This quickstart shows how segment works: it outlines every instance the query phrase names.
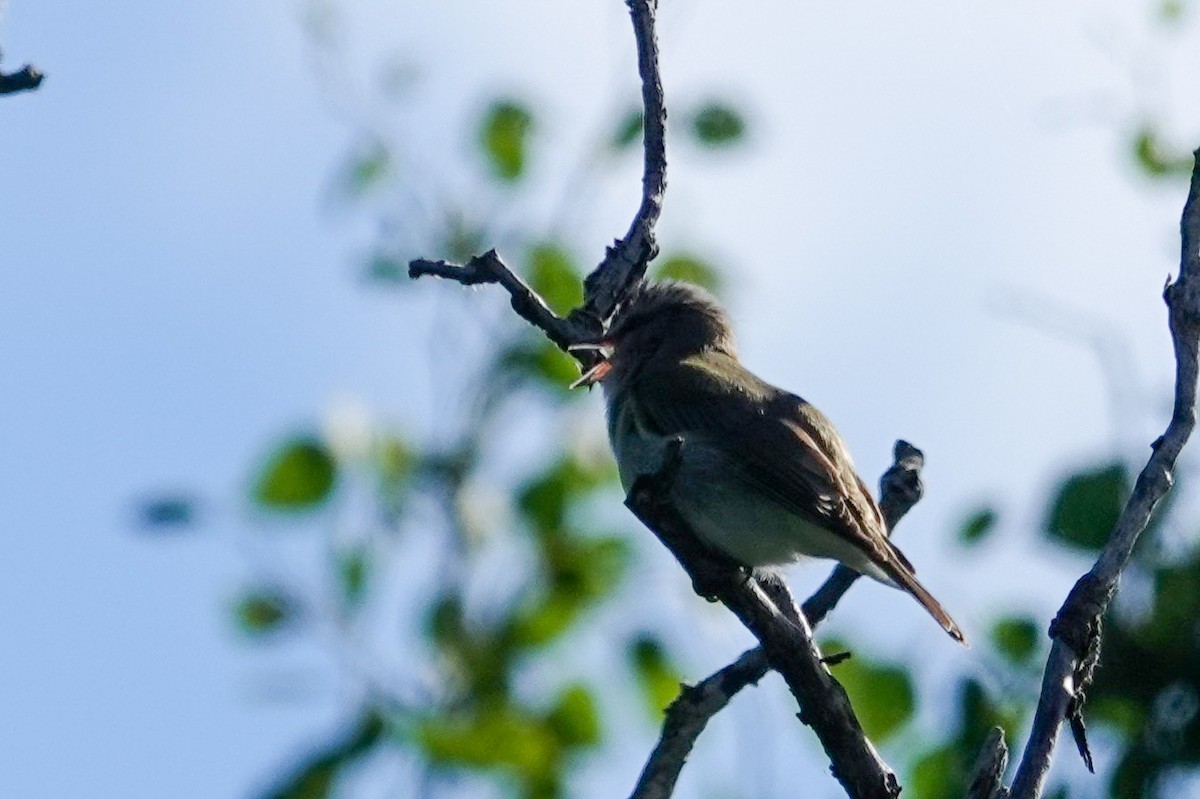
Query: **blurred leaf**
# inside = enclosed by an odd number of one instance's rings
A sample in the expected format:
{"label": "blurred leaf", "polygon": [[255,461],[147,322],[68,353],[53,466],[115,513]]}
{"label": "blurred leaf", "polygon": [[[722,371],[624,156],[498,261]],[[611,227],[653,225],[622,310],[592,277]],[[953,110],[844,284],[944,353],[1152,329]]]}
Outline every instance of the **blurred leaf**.
{"label": "blurred leaf", "polygon": [[671,663],[661,642],[647,633],[634,638],[629,647],[628,658],[637,678],[651,715],[656,721],[661,719],[666,709],[681,692],[682,678],[677,668]]}
{"label": "blurred leaf", "polygon": [[502,354],[498,365],[499,373],[513,375],[528,379],[551,392],[552,396],[559,399],[568,399],[573,396],[583,396],[583,392],[569,391],[569,385],[581,374],[577,362],[545,338],[524,337]]}
{"label": "blurred leaf", "polygon": [[643,112],[641,108],[631,108],[621,119],[614,132],[610,142],[610,148],[617,153],[630,148],[641,139],[643,124]]}
{"label": "blurred leaf", "polygon": [[336,466],[333,456],[321,442],[312,438],[298,438],[287,442],[272,454],[257,480],[253,497],[262,505],[275,510],[302,510],[312,508],[327,499],[334,485],[336,474]]}
{"label": "blurred leaf", "polygon": [[1170,152],[1163,144],[1157,132],[1147,126],[1137,133],[1133,142],[1133,153],[1138,164],[1146,174],[1152,177],[1172,177],[1189,175],[1192,169],[1193,159],[1190,154]]}
{"label": "blurred leaf", "polygon": [[985,507],[971,514],[963,523],[959,531],[959,539],[962,544],[969,546],[980,542],[991,533],[998,519],[997,513],[993,508]]}
{"label": "blurred leaf", "polygon": [[583,685],[577,684],[568,687],[560,694],[547,718],[547,722],[564,746],[570,748],[595,746],[600,740],[601,734],[600,723],[595,701],[589,689]]}
{"label": "blurred leaf", "polygon": [[408,263],[392,255],[382,252],[376,252],[370,257],[362,274],[368,280],[373,282],[406,285],[412,282],[408,275]]}
{"label": "blurred leaf", "polygon": [[247,634],[258,636],[278,630],[286,623],[294,619],[298,610],[293,599],[280,590],[267,588],[261,588],[246,592],[236,602],[233,609],[235,619],[240,629]]}
{"label": "blurred leaf", "polygon": [[520,489],[517,496],[518,509],[531,523],[539,537],[556,536],[563,532],[569,505],[591,491],[611,483],[615,478],[615,466],[606,458],[597,458],[588,462],[569,454],[552,464],[543,472],[524,484]]}
{"label": "blurred leaf", "polygon": [[1170,25],[1177,25],[1183,18],[1187,3],[1182,0],[1162,0],[1159,5],[1159,13],[1162,21]]}
{"label": "blurred leaf", "polygon": [[957,799],[961,794],[963,777],[956,752],[952,745],[944,745],[922,755],[913,766],[905,788],[916,799]]}
{"label": "blurred leaf", "polygon": [[1130,480],[1126,466],[1121,463],[1113,463],[1096,469],[1082,471],[1067,478],[1059,487],[1048,514],[1045,529],[1051,539],[1063,544],[1087,550],[1098,550],[1105,544],[1130,490]]}
{"label": "blurred leaf", "polygon": [[411,487],[411,479],[418,463],[417,455],[401,437],[394,435],[378,438],[372,448],[378,483],[379,502],[385,518],[392,521],[397,520],[402,513]]}
{"label": "blurred leaf", "polygon": [[[883,740],[895,732],[912,716],[915,706],[915,694],[911,677],[905,669],[887,663],[872,661],[857,655],[833,667],[833,674],[844,687],[852,702],[865,732],[874,740]],[[821,643],[821,651],[830,652],[842,651],[847,648],[839,641],[832,639]]]}
{"label": "blurred leaf", "polygon": [[159,532],[171,530],[181,530],[191,525],[195,519],[196,507],[194,497],[180,495],[162,495],[142,501],[138,510],[141,526]]}
{"label": "blurred leaf", "polygon": [[563,314],[583,303],[582,275],[563,246],[553,242],[541,242],[533,246],[529,253],[529,284],[547,303],[551,308]]}
{"label": "blurred leaf", "polygon": [[1127,738],[1133,738],[1141,732],[1146,722],[1146,708],[1133,697],[1107,694],[1088,699],[1087,709],[1090,716],[1114,726]]}
{"label": "blurred leaf", "polygon": [[533,127],[533,117],[528,109],[514,100],[505,99],[494,102],[486,112],[479,130],[479,144],[493,173],[500,179],[511,182],[520,178],[524,171],[527,158],[528,139]]}
{"label": "blurred leaf", "polygon": [[350,728],[339,738],[311,754],[293,769],[279,784],[262,795],[261,799],[326,799],[332,795],[332,789],[340,769],[372,749],[382,740],[384,728],[383,719],[373,711],[367,713],[356,725]]}
{"label": "blurred leaf", "polygon": [[393,164],[391,154],[386,145],[379,141],[373,141],[360,146],[350,155],[342,169],[340,181],[344,194],[352,198],[361,197],[384,180],[392,170]]}
{"label": "blurred leaf", "polygon": [[570,629],[584,612],[612,593],[618,585],[628,563],[630,554],[628,544],[622,537],[578,540],[555,538],[542,541],[550,584],[542,591],[532,594],[517,607],[509,621],[506,637],[517,648],[531,648],[544,646]]}
{"label": "blurred leaf", "polygon": [[364,597],[371,569],[371,561],[369,552],[364,545],[341,551],[337,557],[337,569],[338,583],[342,601],[346,607],[353,608],[358,606]]}
{"label": "blurred leaf", "polygon": [[490,703],[486,707],[453,716],[440,715],[428,718],[419,727],[416,738],[433,764],[476,767],[506,767],[526,779],[536,781],[544,779],[552,772],[559,752],[556,738],[548,725],[507,703]]}
{"label": "blurred leaf", "polygon": [[710,147],[723,147],[738,142],[745,134],[745,123],[740,113],[730,106],[722,103],[713,101],[704,106],[693,115],[690,126],[697,141],[703,145]]}
{"label": "blurred leaf", "polygon": [[451,262],[464,263],[485,250],[484,239],[485,232],[480,225],[474,224],[461,215],[456,213],[448,216],[444,223],[443,242],[440,249],[448,255],[444,256]]}
{"label": "blurred leaf", "polygon": [[508,638],[514,647],[521,649],[539,648],[546,645],[566,632],[578,618],[585,605],[584,597],[574,591],[550,590],[523,603],[515,610],[509,622]]}
{"label": "blurred leaf", "polygon": [[676,254],[658,261],[652,274],[654,280],[678,280],[698,285],[718,294],[722,286],[722,281],[718,270],[711,264],[694,255],[684,254]]}
{"label": "blurred leaf", "polygon": [[999,620],[992,628],[990,637],[993,644],[1002,655],[1012,662],[1018,664],[1024,663],[1035,653],[1039,639],[1040,628],[1033,619],[1026,617],[1007,617]]}

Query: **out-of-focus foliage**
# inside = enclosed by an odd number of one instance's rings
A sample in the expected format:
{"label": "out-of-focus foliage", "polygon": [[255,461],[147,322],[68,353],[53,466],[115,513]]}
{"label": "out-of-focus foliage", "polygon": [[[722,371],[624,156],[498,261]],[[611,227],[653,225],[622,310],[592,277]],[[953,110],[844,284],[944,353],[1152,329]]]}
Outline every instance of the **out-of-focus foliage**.
{"label": "out-of-focus foliage", "polygon": [[745,134],[746,124],[741,114],[731,105],[717,101],[711,101],[690,113],[688,123],[697,142],[704,146],[712,148],[728,146],[741,140]]}
{"label": "out-of-focus foliage", "polygon": [[[311,536],[328,527],[327,558],[319,588],[274,576],[245,591],[234,603],[232,618],[243,634],[264,641],[334,632],[365,689],[349,709],[347,726],[290,768],[264,796],[279,799],[337,796],[346,771],[370,756],[401,753],[448,793],[465,774],[495,783],[511,795],[535,799],[567,796],[570,771],[583,755],[603,742],[612,703],[598,694],[593,672],[552,669],[556,679],[532,678],[619,591],[630,562],[630,540],[586,512],[601,495],[620,505],[615,466],[607,450],[582,445],[569,433],[535,458],[512,456],[513,435],[534,425],[550,425],[584,394],[566,388],[579,374],[578,363],[514,316],[487,342],[472,379],[447,387],[446,408],[468,408],[437,437],[405,435],[373,423],[283,438],[256,468],[249,495],[256,506],[271,513],[270,526],[291,520]],[[535,113],[520,100],[504,97],[487,104],[474,132],[475,152],[487,169],[484,189],[532,181]],[[516,269],[555,311],[564,314],[581,304],[585,262],[561,231],[507,230]],[[465,211],[452,210],[423,220],[436,252],[414,252],[382,235],[366,266],[373,282],[408,289],[407,259],[430,254],[461,262],[480,252],[492,236]],[[633,624],[615,651],[625,652],[629,686],[637,686],[654,722],[679,691],[681,672],[662,640]],[[364,135],[336,176],[340,197],[355,200],[390,198],[405,186],[405,165],[383,136]],[[417,616],[403,659],[373,663],[379,611],[404,602]],[[730,107],[711,106],[697,112],[694,134],[711,146],[730,144],[744,133],[740,115]],[[660,259],[654,274],[719,288],[718,268],[701,255],[683,252]],[[911,688],[900,675],[863,672],[902,702],[878,718],[885,729],[912,712]],[[637,144],[641,113],[616,121],[609,156]],[[501,567],[507,588],[489,593],[484,575]],[[396,568],[397,553],[415,549],[427,559]],[[154,516],[166,525],[186,511],[163,505]],[[495,305],[505,301],[500,291],[478,301]],[[449,293],[460,289],[446,282],[435,289]],[[434,570],[437,580],[415,579]]]}
{"label": "out-of-focus foliage", "polygon": [[[873,741],[884,741],[901,729],[914,713],[916,702],[916,694],[912,677],[904,665],[871,660],[855,652],[851,657],[832,667],[833,674],[844,687],[855,709],[864,730]],[[827,653],[841,652],[849,648],[845,642],[828,638],[821,643],[822,650]]]}
{"label": "out-of-focus foliage", "polygon": [[1066,478],[1057,489],[1049,508],[1045,529],[1050,538],[1057,542],[1089,551],[1099,550],[1107,540],[1131,488],[1131,483],[1127,466],[1118,462],[1087,469]]}
{"label": "out-of-focus foliage", "polygon": [[525,170],[530,136],[534,125],[533,115],[523,104],[511,99],[499,99],[489,106],[481,122],[478,136],[481,149],[493,174],[502,181],[512,182],[521,178]]}
{"label": "out-of-focus foliage", "polygon": [[679,695],[682,678],[676,666],[674,666],[661,641],[649,634],[642,634],[631,641],[628,650],[629,660],[637,677],[650,715],[657,721],[671,702]]}
{"label": "out-of-focus foliage", "polygon": [[985,507],[971,513],[961,525],[959,529],[959,541],[966,545],[973,545],[982,541],[992,532],[998,520],[998,514],[993,508]]}
{"label": "out-of-focus foliage", "polygon": [[336,464],[332,454],[321,441],[311,437],[288,440],[270,455],[255,484],[254,499],[263,507],[272,510],[306,510],[321,504],[330,494],[336,478]]}

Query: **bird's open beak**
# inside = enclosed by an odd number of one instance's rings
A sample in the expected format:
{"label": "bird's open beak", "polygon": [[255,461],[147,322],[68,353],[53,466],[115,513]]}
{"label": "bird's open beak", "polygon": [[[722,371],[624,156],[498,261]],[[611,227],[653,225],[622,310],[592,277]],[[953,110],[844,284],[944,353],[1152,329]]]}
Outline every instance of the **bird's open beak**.
{"label": "bird's open beak", "polygon": [[605,340],[595,343],[580,343],[568,346],[568,352],[581,352],[586,351],[598,353],[599,360],[576,380],[570,384],[569,388],[574,389],[580,387],[591,387],[601,380],[611,371],[612,367],[610,359],[613,347],[610,341]]}

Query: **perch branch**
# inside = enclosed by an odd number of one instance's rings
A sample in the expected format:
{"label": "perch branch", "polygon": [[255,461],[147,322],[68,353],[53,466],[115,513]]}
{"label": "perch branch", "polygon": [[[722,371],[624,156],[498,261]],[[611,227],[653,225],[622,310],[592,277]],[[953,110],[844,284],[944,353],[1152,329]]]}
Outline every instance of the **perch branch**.
{"label": "perch branch", "polygon": [[1035,799],[1040,796],[1062,720],[1068,721],[1085,762],[1091,767],[1081,715],[1083,698],[1099,656],[1101,621],[1140,534],[1146,527],[1157,504],[1171,488],[1175,462],[1194,429],[1200,335],[1200,153],[1198,149],[1188,197],[1181,218],[1182,255],[1179,278],[1165,287],[1164,293],[1176,362],[1176,373],[1173,415],[1163,435],[1152,444],[1152,454],[1142,470],[1105,547],[1091,570],[1076,582],[1050,628],[1052,644],[1032,729],[1012,786],[1011,799]]}
{"label": "perch branch", "polygon": [[[649,758],[631,795],[631,799],[664,799],[671,796],[686,759],[711,718],[725,707],[740,690],[759,681],[771,668],[762,646],[746,651],[735,661],[693,686],[685,686],[666,712],[659,740]],[[920,499],[924,490],[919,476],[924,463],[922,451],[900,439],[894,446],[894,462],[880,479],[880,504],[889,532]],[[840,600],[859,575],[851,569],[838,565],[827,579],[803,605],[804,615],[812,627],[816,626]],[[784,614],[787,603],[773,597]]]}
{"label": "perch branch", "polygon": [[717,598],[730,609],[761,643],[767,661],[784,679],[800,706],[799,720],[813,728],[831,762],[831,772],[853,799],[895,799],[901,789],[897,780],[866,737],[842,686],[831,676],[812,637],[811,628],[799,613],[781,611],[754,575],[703,546],[667,498],[684,442],[678,436],[669,443],[659,473],[638,477],[627,496],[626,504],[660,539],[690,575],[699,593]]}

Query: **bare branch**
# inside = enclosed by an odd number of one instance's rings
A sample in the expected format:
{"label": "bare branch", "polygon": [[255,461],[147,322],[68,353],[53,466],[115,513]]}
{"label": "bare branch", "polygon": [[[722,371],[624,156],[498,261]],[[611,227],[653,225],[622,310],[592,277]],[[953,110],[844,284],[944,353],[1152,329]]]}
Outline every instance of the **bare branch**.
{"label": "bare branch", "polygon": [[1200,335],[1200,150],[1196,151],[1190,189],[1181,220],[1182,253],[1180,277],[1166,286],[1164,293],[1176,361],[1175,401],[1171,419],[1163,435],[1152,444],[1153,453],[1141,473],[1107,543],[1092,569],[1077,581],[1050,628],[1053,643],[1044,674],[1041,693],[1030,736],[1012,786],[1012,799],[1035,799],[1040,796],[1062,720],[1070,720],[1081,753],[1086,753],[1086,742],[1082,736],[1081,706],[1099,654],[1101,620],[1116,589],[1117,581],[1156,506],[1172,485],[1175,462],[1194,429]]}
{"label": "bare branch", "polygon": [[[670,796],[687,758],[711,717],[722,710],[739,690],[759,681],[771,668],[763,648],[757,647],[742,654],[735,662],[704,679],[694,687],[685,687],[667,711],[659,741],[644,767],[630,799],[665,799]],[[925,463],[921,451],[904,440],[898,440],[893,448],[894,462],[880,479],[880,504],[889,532],[921,498],[923,490],[919,472]],[[836,604],[859,576],[857,572],[839,565],[821,586],[803,605],[803,614],[814,628]],[[786,601],[778,592],[782,582],[768,581],[769,573],[757,575],[763,588],[783,613],[795,622],[789,592]]]}
{"label": "bare branch", "polygon": [[36,68],[31,65],[25,65],[22,69],[12,73],[0,73],[0,95],[32,90],[38,88],[45,76]]}
{"label": "bare branch", "polygon": [[748,685],[756,683],[770,670],[765,653],[760,646],[743,653],[737,660],[694,686],[684,686],[679,696],[666,710],[662,732],[659,741],[647,762],[631,795],[631,799],[665,799],[671,796],[685,760],[710,719],[727,705],[735,694]]}
{"label": "bare branch", "polygon": [[964,799],[1005,799],[1008,795],[1002,781],[1003,776],[1008,760],[1008,752],[1004,739],[1004,731],[999,727],[994,727],[989,733],[975,764],[972,779]]}
{"label": "bare branch", "polygon": [[666,113],[659,67],[655,22],[657,0],[626,0],[633,20],[642,90],[643,108],[643,147],[644,153],[641,204],[626,236],[607,251],[605,259],[585,280],[585,309],[597,319],[607,320],[632,286],[643,278],[648,263],[658,253],[654,229],[660,214],[666,185],[665,129]]}
{"label": "bare branch", "polygon": [[[576,309],[565,319],[556,316],[536,293],[501,262],[493,249],[463,265],[418,259],[409,263],[410,278],[432,275],[457,281],[464,284],[498,283],[508,290],[516,313],[544,332],[558,346],[564,350],[572,344],[594,340],[628,292],[644,277],[648,263],[657,253],[654,229],[660,215],[666,183],[665,131],[666,115],[659,65],[655,26],[656,0],[627,0],[633,24],[642,86],[644,163],[642,200],[626,236],[607,249],[605,258],[585,280],[584,305]],[[575,355],[587,363],[589,353]]]}
{"label": "bare branch", "polygon": [[571,344],[585,339],[591,328],[582,326],[571,317],[564,319],[556,315],[536,292],[501,261],[495,250],[491,249],[482,255],[474,257],[464,265],[455,265],[441,260],[435,261],[417,259],[409,263],[409,277],[415,279],[428,274],[454,280],[466,286],[487,283],[497,283],[509,292],[513,309],[524,319],[544,332],[555,344],[564,349]]}

